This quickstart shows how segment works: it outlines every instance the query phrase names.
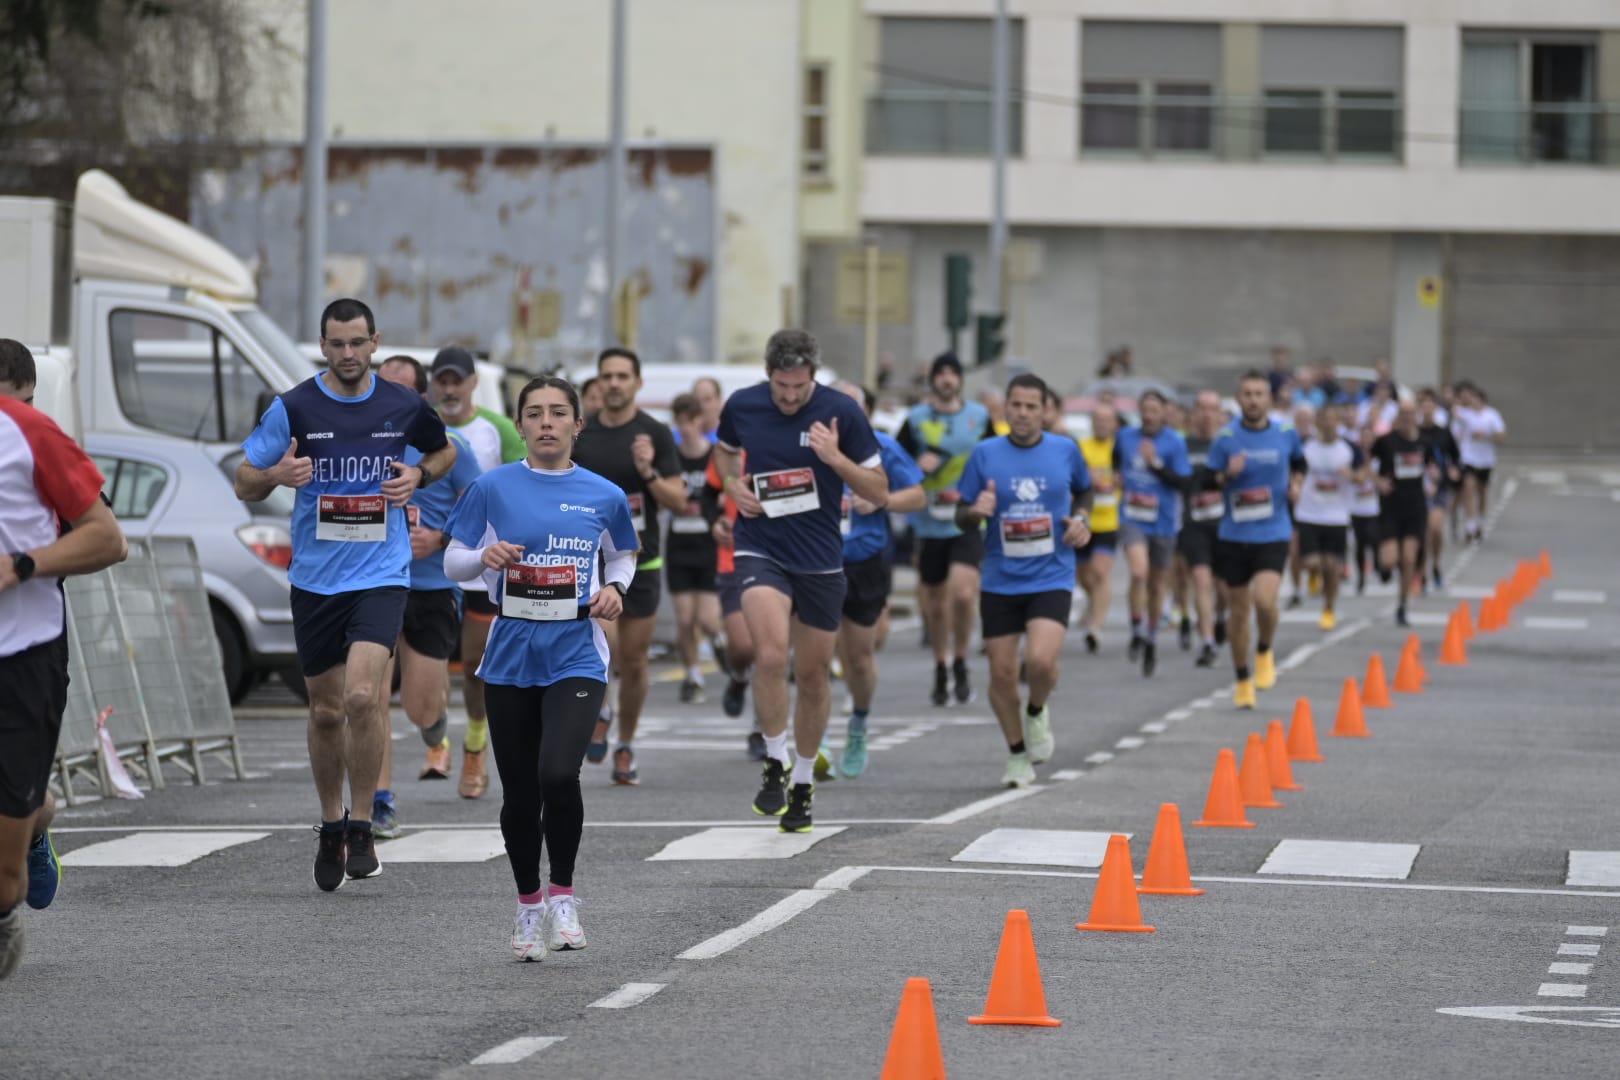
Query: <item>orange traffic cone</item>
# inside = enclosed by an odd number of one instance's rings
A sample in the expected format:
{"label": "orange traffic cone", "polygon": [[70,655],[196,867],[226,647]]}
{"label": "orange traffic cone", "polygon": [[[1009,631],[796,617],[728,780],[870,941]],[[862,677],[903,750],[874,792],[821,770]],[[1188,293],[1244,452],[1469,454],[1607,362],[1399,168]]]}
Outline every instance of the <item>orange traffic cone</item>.
{"label": "orange traffic cone", "polygon": [[1361,703],[1365,708],[1390,708],[1393,704],[1390,695],[1381,656],[1375,652],[1370,658],[1361,690]]}
{"label": "orange traffic cone", "polygon": [[1392,689],[1399,693],[1422,694],[1423,690],[1421,679],[1418,672],[1416,656],[1411,647],[1403,650],[1397,669]]}
{"label": "orange traffic cone", "polygon": [[1335,725],[1330,734],[1337,737],[1370,737],[1371,733],[1365,725],[1358,686],[1355,678],[1346,678],[1338,708]]}
{"label": "orange traffic cone", "polygon": [[1077,930],[1119,932],[1153,932],[1155,928],[1143,923],[1127,838],[1121,834],[1112,834],[1109,840],[1092,905],[1086,922],[1076,925]]}
{"label": "orange traffic cone", "polygon": [[1281,808],[1282,804],[1275,799],[1269,771],[1265,742],[1258,733],[1251,733],[1248,737],[1239,773],[1240,791],[1245,808]]}
{"label": "orange traffic cone", "polygon": [[1460,637],[1460,641],[1465,642],[1472,639],[1476,633],[1468,604],[1464,601],[1459,603],[1455,613],[1458,618]]}
{"label": "orange traffic cone", "polygon": [[1413,667],[1417,675],[1420,688],[1429,677],[1425,666],[1422,661],[1422,648],[1420,639],[1415,632],[1408,636],[1405,646],[1405,652],[1410,654]]}
{"label": "orange traffic cone", "polygon": [[1477,626],[1480,633],[1491,633],[1498,629],[1498,605],[1493,597],[1486,597],[1480,601]]}
{"label": "orange traffic cone", "polygon": [[1320,762],[1325,761],[1318,748],[1311,705],[1309,699],[1301,697],[1297,699],[1288,736],[1288,753],[1291,760],[1303,762]]}
{"label": "orange traffic cone", "polygon": [[1192,886],[1178,807],[1175,803],[1163,803],[1161,808],[1138,892],[1145,894],[1189,896],[1203,895],[1204,890]]}
{"label": "orange traffic cone", "polygon": [[1448,666],[1464,666],[1468,664],[1462,628],[1462,621],[1454,617],[1446,632],[1441,648],[1439,658],[1440,664]]}
{"label": "orange traffic cone", "polygon": [[1247,820],[1240,792],[1238,773],[1235,756],[1232,750],[1223,748],[1219,751],[1202,819],[1192,823],[1196,827],[1222,827],[1253,828],[1256,824]]}
{"label": "orange traffic cone", "polygon": [[1552,564],[1550,558],[1549,553],[1546,549],[1542,549],[1539,554],[1539,568],[1543,578],[1550,578],[1553,572]]}
{"label": "orange traffic cone", "polygon": [[1274,790],[1289,791],[1303,790],[1303,786],[1295,781],[1292,775],[1287,748],[1287,740],[1281,720],[1274,719],[1269,722],[1265,740],[1267,759],[1268,775]]}
{"label": "orange traffic cone", "polygon": [[946,1075],[929,981],[925,978],[911,978],[906,982],[881,1075],[882,1080],[944,1080]]}
{"label": "orange traffic cone", "polygon": [[983,1015],[968,1018],[971,1024],[1021,1025],[1056,1027],[1062,1022],[1048,1015],[1040,977],[1029,917],[1026,910],[1012,910],[1007,914],[998,954]]}

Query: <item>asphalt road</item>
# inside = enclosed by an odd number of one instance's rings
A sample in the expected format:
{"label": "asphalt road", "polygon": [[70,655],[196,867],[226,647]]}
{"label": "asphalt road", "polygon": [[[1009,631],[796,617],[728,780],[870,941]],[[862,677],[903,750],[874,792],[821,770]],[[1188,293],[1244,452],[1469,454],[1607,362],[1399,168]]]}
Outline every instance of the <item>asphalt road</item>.
{"label": "asphalt road", "polygon": [[[748,811],[758,772],[742,753],[742,727],[711,706],[679,706],[673,679],[654,686],[635,790],[612,787],[605,767],[585,766],[587,826],[577,879],[590,948],[524,966],[509,955],[513,886],[494,830],[499,787],[481,802],[460,801],[451,784],[415,781],[421,747],[396,711],[399,805],[407,836],[382,848],[383,877],[321,895],[309,879],[316,811],[297,710],[263,703],[239,715],[253,779],[168,788],[139,802],[97,802],[63,813],[56,840],[67,861],[61,896],[47,912],[28,912],[29,954],[0,990],[0,1077],[602,1077],[859,1076],[879,1073],[906,978],[930,979],[945,1062],[954,1077],[1091,1075],[1169,1077],[1614,1075],[1620,1039],[1620,978],[1608,954],[1620,931],[1620,739],[1614,732],[1620,574],[1609,547],[1620,517],[1620,464],[1586,462],[1502,470],[1515,489],[1485,546],[1463,556],[1444,595],[1414,605],[1431,680],[1425,693],[1367,713],[1370,740],[1329,737],[1340,686],[1378,650],[1392,673],[1405,633],[1391,625],[1389,595],[1346,598],[1332,636],[1315,628],[1315,601],[1285,623],[1277,646],[1288,667],[1254,714],[1230,708],[1230,668],[1202,671],[1169,640],[1150,681],[1126,663],[1119,631],[1095,659],[1071,641],[1053,708],[1059,749],[1034,790],[1010,796],[997,787],[1004,758],[984,704],[932,710],[915,628],[901,626],[885,654],[873,736],[886,736],[866,777],[819,787],[813,843],[780,835]],[[1161,802],[1177,802],[1187,823],[1201,812],[1216,752],[1290,712],[1298,696],[1310,698],[1326,763],[1295,766],[1305,791],[1279,793],[1284,809],[1249,811],[1254,830],[1186,829],[1186,845],[1203,897],[1141,899],[1152,934],[1083,933],[1105,834],[1129,832],[1139,873]],[[983,1007],[1007,910],[1029,911],[1052,1029],[968,1026]],[[1556,570],[1505,631],[1475,639],[1465,669],[1437,663],[1440,618],[1546,547]]]}

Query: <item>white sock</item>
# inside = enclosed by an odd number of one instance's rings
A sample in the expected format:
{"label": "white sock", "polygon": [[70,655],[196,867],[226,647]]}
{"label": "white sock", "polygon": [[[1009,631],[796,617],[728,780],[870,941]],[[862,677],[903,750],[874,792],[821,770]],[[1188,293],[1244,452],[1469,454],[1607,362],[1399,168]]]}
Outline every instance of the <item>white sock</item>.
{"label": "white sock", "polygon": [[814,773],[815,757],[800,757],[795,760],[792,767],[792,783],[796,785],[803,783],[808,784],[814,782]]}
{"label": "white sock", "polygon": [[790,761],[787,750],[788,737],[786,731],[777,736],[764,735],[767,756],[787,765]]}
{"label": "white sock", "polygon": [[686,678],[688,682],[697,683],[702,683],[703,677],[700,668],[696,665],[692,665],[687,668]]}

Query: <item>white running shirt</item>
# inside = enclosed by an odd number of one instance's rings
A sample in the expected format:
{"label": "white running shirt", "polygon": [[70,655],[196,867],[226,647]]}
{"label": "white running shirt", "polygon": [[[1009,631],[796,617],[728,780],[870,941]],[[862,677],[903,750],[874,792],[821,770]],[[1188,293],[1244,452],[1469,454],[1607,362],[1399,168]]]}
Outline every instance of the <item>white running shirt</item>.
{"label": "white running shirt", "polygon": [[1495,467],[1497,455],[1497,445],[1490,436],[1506,432],[1502,415],[1494,408],[1489,406],[1473,409],[1458,406],[1454,411],[1452,422],[1452,432],[1458,443],[1461,464],[1475,468],[1487,469]]}
{"label": "white running shirt", "polygon": [[1296,522],[1316,525],[1347,526],[1350,521],[1354,482],[1342,474],[1358,467],[1361,461],[1361,451],[1346,440],[1338,438],[1328,443],[1313,437],[1303,447],[1307,469],[1294,514]]}

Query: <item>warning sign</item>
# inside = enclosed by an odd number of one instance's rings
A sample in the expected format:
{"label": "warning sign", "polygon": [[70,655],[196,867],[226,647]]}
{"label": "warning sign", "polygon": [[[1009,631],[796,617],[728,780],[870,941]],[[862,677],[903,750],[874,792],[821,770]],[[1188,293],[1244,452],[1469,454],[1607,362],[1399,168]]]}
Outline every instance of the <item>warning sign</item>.
{"label": "warning sign", "polygon": [[1418,296],[1420,304],[1427,308],[1436,308],[1440,306],[1442,293],[1441,280],[1435,276],[1426,275],[1419,278],[1418,285]]}

